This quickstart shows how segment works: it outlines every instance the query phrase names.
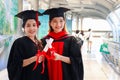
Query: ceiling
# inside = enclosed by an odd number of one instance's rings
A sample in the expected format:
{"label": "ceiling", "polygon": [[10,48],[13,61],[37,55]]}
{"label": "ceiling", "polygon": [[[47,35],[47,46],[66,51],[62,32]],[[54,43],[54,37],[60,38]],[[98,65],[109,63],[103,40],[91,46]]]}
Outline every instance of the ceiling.
{"label": "ceiling", "polygon": [[120,0],[39,0],[39,9],[45,9],[55,7],[65,7],[70,9],[72,10],[68,13],[71,14],[75,14],[81,17],[92,17],[106,19],[107,15],[112,11],[118,8],[120,3]]}

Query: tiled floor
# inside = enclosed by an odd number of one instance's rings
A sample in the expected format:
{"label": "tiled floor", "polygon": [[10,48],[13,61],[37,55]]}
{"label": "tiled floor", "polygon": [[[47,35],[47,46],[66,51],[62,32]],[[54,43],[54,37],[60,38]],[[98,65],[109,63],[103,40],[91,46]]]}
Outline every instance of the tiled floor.
{"label": "tiled floor", "polygon": [[[120,80],[120,75],[117,75],[114,71],[105,60],[102,56],[100,52],[99,53],[99,48],[101,41],[97,39],[94,39],[92,47],[92,49],[91,53],[87,53],[86,45],[86,41],[84,44],[82,48],[82,52],[84,67],[84,72],[85,72],[84,76],[84,80]],[[0,80],[8,80],[7,71],[6,69],[2,71],[0,71]]]}
{"label": "tiled floor", "polygon": [[84,64],[84,68],[85,74],[84,78],[85,76],[84,80],[120,80],[120,75],[119,75],[116,73],[114,71],[106,61],[99,51],[100,47],[101,40],[99,39],[94,39],[92,47],[92,49],[91,53],[87,53],[86,45],[86,41],[84,44],[82,48],[82,53]]}

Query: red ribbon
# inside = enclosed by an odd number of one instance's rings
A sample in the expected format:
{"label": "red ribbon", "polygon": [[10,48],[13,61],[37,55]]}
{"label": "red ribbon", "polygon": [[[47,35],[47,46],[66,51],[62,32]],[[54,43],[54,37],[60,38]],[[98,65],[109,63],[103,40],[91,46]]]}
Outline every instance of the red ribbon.
{"label": "red ribbon", "polygon": [[[40,50],[38,50],[36,55],[37,57],[37,59],[35,65],[33,69],[34,71],[36,69],[39,63],[39,57],[43,55],[44,56],[46,57],[44,58],[50,59],[54,59],[55,58],[54,53],[55,53],[55,49],[53,48],[49,48],[47,53],[43,51],[41,53]],[[43,59],[42,65],[42,69],[41,74],[45,73],[44,72],[45,67],[44,62],[44,61]]]}
{"label": "red ribbon", "polygon": [[39,27],[38,17],[38,13],[36,13],[36,19],[37,27]]}
{"label": "red ribbon", "polygon": [[[39,63],[39,57],[45,54],[45,52],[44,51],[40,52],[40,50],[38,50],[36,55],[37,57],[37,59],[35,65],[33,69],[34,71],[36,69]],[[43,59],[42,66],[42,70],[41,74],[45,73],[44,72],[44,68],[45,68],[44,64],[44,60]]]}
{"label": "red ribbon", "polygon": [[48,51],[45,56],[46,56],[47,59],[54,59],[55,58],[54,53],[56,52],[54,48],[49,48]]}

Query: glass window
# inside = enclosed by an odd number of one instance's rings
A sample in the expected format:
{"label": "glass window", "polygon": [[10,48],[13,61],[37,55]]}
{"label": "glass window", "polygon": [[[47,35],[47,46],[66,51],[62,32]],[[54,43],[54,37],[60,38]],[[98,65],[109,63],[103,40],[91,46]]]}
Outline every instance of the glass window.
{"label": "glass window", "polygon": [[116,14],[114,13],[116,12],[112,12],[109,16],[109,20],[110,18],[111,22],[114,26],[113,27],[114,29],[113,30],[114,34],[113,32],[114,36],[114,40],[117,42],[119,42],[119,38],[118,29],[119,24],[120,26],[119,20]]}
{"label": "glass window", "polygon": [[74,17],[72,20],[72,29],[73,31],[77,29],[77,19]]}
{"label": "glass window", "polygon": [[118,40],[120,43],[120,8],[115,11],[115,12],[118,18],[119,22],[117,26],[117,30]]}

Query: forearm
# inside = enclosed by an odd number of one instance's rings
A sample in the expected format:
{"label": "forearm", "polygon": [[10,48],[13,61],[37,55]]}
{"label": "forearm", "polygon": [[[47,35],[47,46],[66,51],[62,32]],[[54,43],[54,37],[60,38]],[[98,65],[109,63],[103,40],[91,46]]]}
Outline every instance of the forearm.
{"label": "forearm", "polygon": [[27,59],[24,59],[23,62],[23,67],[25,67],[36,61],[37,57],[35,56],[32,57]]}
{"label": "forearm", "polygon": [[66,57],[66,56],[59,55],[58,60],[62,60],[61,61],[66,63],[71,64],[70,57]]}
{"label": "forearm", "polygon": [[69,57],[61,56],[61,61],[65,62],[66,63],[71,64],[70,58]]}

